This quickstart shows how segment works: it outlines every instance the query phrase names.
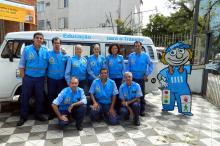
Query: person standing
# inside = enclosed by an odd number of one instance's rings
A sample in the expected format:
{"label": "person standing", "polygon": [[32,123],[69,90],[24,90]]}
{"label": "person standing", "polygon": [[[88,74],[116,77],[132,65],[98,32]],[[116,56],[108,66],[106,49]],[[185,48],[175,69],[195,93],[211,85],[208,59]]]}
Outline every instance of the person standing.
{"label": "person standing", "polygon": [[29,106],[29,99],[33,94],[34,93],[36,104],[35,115],[35,119],[39,120],[40,121],[45,121],[46,119],[42,114],[43,110],[44,98],[44,81],[46,72],[47,64],[47,50],[42,44],[44,40],[44,37],[42,33],[38,32],[36,32],[33,36],[33,44],[25,47],[23,51],[19,65],[20,75],[22,79],[22,88],[21,103],[20,116],[20,120],[18,121],[17,126],[19,126],[23,125],[28,118]]}
{"label": "person standing", "polygon": [[149,55],[147,53],[143,52],[142,51],[142,44],[140,41],[136,41],[135,43],[134,41],[134,52],[129,55],[128,60],[128,70],[132,73],[133,77],[133,81],[134,81],[140,85],[143,95],[140,99],[141,99],[140,104],[141,102],[141,107],[140,114],[141,116],[145,116],[145,98],[144,100],[145,92],[145,81],[146,81],[148,76],[150,75],[154,68],[154,66],[151,60]]}
{"label": "person standing", "polygon": [[[110,45],[108,50],[109,54],[106,58],[106,63],[108,70],[109,78],[115,81],[117,88],[118,90],[122,82],[124,69],[124,60],[122,55],[119,55],[120,50],[120,46],[117,44],[112,44]],[[120,98],[118,98],[116,99],[116,103],[115,107],[118,112],[121,104]]]}
{"label": "person standing", "polygon": [[99,44],[95,44],[93,49],[93,53],[95,54],[90,55],[88,59],[87,66],[88,77],[89,87],[90,87],[94,79],[100,78],[99,77],[99,75],[101,68],[105,68],[106,66],[105,61],[105,57],[99,54],[100,52],[100,48]]}
{"label": "person standing", "polygon": [[[52,50],[48,51],[48,63],[47,76],[48,96],[50,104],[51,106],[52,101],[57,97],[61,90],[65,88],[67,84],[66,83],[64,77],[66,65],[68,58],[68,56],[63,54],[61,48],[61,42],[60,38],[56,37],[55,36],[52,40],[53,48]],[[53,119],[54,115],[53,111],[50,106],[49,110],[49,114],[48,118],[49,120]]]}
{"label": "person standing", "polygon": [[78,45],[75,46],[75,55],[72,56],[74,57],[69,58],[68,61],[65,73],[65,78],[68,85],[72,77],[76,77],[79,81],[79,87],[85,89],[83,90],[87,93],[88,92],[87,87],[87,69],[86,71],[87,66],[87,62],[86,58],[81,56],[83,49],[82,51],[82,46],[78,44]]}

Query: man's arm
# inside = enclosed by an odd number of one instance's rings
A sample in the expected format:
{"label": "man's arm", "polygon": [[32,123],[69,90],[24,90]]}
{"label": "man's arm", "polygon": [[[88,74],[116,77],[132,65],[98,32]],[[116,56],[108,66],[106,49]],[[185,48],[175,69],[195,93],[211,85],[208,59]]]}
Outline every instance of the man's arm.
{"label": "man's arm", "polygon": [[53,103],[52,106],[53,109],[58,118],[61,119],[61,115],[62,117],[61,113],[60,113],[57,105]]}
{"label": "man's arm", "polygon": [[147,67],[145,75],[146,77],[150,75],[152,72],[154,68],[154,65],[150,58],[149,54],[146,53],[147,57]]}
{"label": "man's arm", "polygon": [[25,47],[24,50],[23,50],[21,58],[19,64],[20,77],[23,78],[25,75],[25,67],[26,63],[25,54]]}
{"label": "man's arm", "polygon": [[70,79],[71,65],[71,58],[69,58],[67,62],[65,73],[65,78],[68,85],[70,81]]}
{"label": "man's arm", "polygon": [[94,78],[95,80],[97,78],[92,70],[90,62],[90,58],[89,57],[87,64],[87,70],[88,74]]}

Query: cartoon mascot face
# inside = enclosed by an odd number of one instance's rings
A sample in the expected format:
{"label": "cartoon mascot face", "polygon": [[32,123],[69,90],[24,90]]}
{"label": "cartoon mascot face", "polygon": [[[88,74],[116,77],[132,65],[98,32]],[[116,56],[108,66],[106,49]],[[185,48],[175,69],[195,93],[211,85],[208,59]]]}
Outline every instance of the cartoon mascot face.
{"label": "cartoon mascot face", "polygon": [[174,66],[181,66],[185,64],[189,61],[191,61],[192,57],[192,51],[190,49],[191,47],[189,45],[185,44],[182,42],[178,42],[168,47],[162,55],[162,62],[167,65]]}

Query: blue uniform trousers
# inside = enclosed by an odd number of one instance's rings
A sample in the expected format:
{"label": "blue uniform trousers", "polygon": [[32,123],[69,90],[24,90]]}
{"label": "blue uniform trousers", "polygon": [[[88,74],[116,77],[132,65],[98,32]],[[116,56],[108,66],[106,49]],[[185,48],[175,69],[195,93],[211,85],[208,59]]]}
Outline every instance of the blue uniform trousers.
{"label": "blue uniform trousers", "polygon": [[[135,102],[129,105],[131,108],[134,114],[134,118],[137,119],[139,119],[140,109],[140,103],[139,102]],[[121,119],[125,119],[125,118],[129,117],[129,112],[127,108],[123,106],[120,108],[120,115]]]}
{"label": "blue uniform trousers", "polygon": [[[62,90],[63,89],[67,86],[66,83],[65,79],[64,78],[59,80],[53,79],[48,77],[47,80],[48,92],[48,96],[50,104],[51,105],[53,101],[57,96],[58,98],[58,95]],[[49,112],[50,113],[54,111],[52,109],[50,105]]]}
{"label": "blue uniform trousers", "polygon": [[[76,121],[76,126],[81,125],[83,121],[86,111],[86,105],[82,104],[84,105],[81,105],[73,107],[72,111],[70,112],[72,113],[70,113],[66,110],[61,111],[59,112],[63,115],[67,115],[69,117],[71,115]],[[67,121],[59,120],[59,124],[58,122],[60,128],[62,129],[63,128],[71,122],[69,121]]]}
{"label": "blue uniform trousers", "polygon": [[119,123],[119,119],[117,115],[116,116],[110,115],[109,111],[110,107],[110,104],[105,104],[99,103],[99,106],[97,110],[94,110],[92,107],[91,110],[90,114],[91,120],[96,121],[100,121],[103,117],[104,115],[104,119],[108,124],[112,125],[115,125]]}
{"label": "blue uniform trousers", "polygon": [[27,75],[25,75],[22,81],[22,87],[21,104],[21,108],[20,112],[21,118],[26,119],[27,119],[29,110],[29,99],[33,94],[35,98],[35,104],[36,108],[35,111],[35,115],[37,115],[42,114],[43,110],[44,100],[44,81],[45,77],[31,77]]}
{"label": "blue uniform trousers", "polygon": [[141,96],[140,101],[140,106],[141,104],[140,111],[140,112],[144,112],[145,111],[145,107],[146,103],[144,98],[145,96],[145,83],[144,79],[134,79],[132,80],[140,85],[143,96]]}

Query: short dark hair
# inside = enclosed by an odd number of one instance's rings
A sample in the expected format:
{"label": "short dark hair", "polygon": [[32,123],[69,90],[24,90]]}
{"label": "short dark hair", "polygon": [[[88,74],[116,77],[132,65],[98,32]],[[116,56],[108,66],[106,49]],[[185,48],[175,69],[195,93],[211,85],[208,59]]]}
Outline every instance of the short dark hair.
{"label": "short dark hair", "polygon": [[101,68],[100,73],[104,70],[106,70],[108,73],[108,69],[106,68]]}
{"label": "short dark hair", "polygon": [[61,44],[61,39],[59,37],[55,37],[53,38],[52,39],[52,43],[53,43],[58,40],[59,40]]}
{"label": "short dark hair", "polygon": [[34,33],[33,38],[34,38],[38,35],[42,36],[44,39],[44,37],[43,33],[39,32],[35,32],[37,33]]}
{"label": "short dark hair", "polygon": [[141,45],[143,44],[139,41],[135,41],[134,44],[134,45],[139,43]]}
{"label": "short dark hair", "polygon": [[115,46],[116,46],[118,50],[117,53],[117,55],[120,51],[120,46],[117,44],[112,44],[109,46],[108,53],[111,54],[112,54],[112,47]]}

